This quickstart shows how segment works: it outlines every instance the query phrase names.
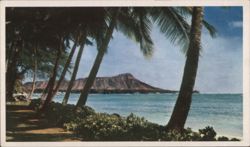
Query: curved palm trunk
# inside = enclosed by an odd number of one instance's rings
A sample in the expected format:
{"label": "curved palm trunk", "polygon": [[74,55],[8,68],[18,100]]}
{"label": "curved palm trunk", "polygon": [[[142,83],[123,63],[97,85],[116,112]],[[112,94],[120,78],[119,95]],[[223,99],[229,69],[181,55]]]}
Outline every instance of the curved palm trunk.
{"label": "curved palm trunk", "polygon": [[57,83],[53,93],[52,98],[53,100],[53,98],[58,91],[61,83],[64,79],[65,76],[67,72],[67,70],[69,66],[71,61],[76,49],[77,45],[77,42],[79,41],[76,41],[73,46],[70,53],[64,66],[64,68],[60,77]]}
{"label": "curved palm trunk", "polygon": [[172,130],[176,130],[180,131],[183,130],[188,114],[191,105],[193,89],[195,82],[198,66],[201,37],[202,24],[203,16],[203,8],[201,7],[194,7],[193,9],[192,18],[192,22],[190,36],[190,42],[189,47],[187,53],[186,62],[181,86],[179,94],[171,117],[169,122],[167,126],[168,129]]}
{"label": "curved palm trunk", "polygon": [[84,87],[81,92],[79,99],[76,105],[76,110],[80,107],[86,104],[87,99],[88,95],[89,92],[92,86],[95,79],[101,63],[106,50],[108,50],[107,49],[109,42],[111,39],[116,23],[120,8],[118,8],[118,9],[112,17],[109,28],[108,29],[105,35],[105,37],[100,47],[97,55],[94,62],[94,65],[93,65],[86,82]]}
{"label": "curved palm trunk", "polygon": [[52,75],[49,79],[49,80],[45,88],[42,93],[41,98],[40,96],[41,100],[41,101],[45,100],[46,97],[52,81]]}
{"label": "curved palm trunk", "polygon": [[52,100],[52,96],[54,88],[56,78],[57,72],[59,65],[59,60],[61,56],[62,45],[61,44],[58,50],[56,59],[55,64],[53,70],[53,72],[50,83],[47,84],[50,84],[48,89],[48,94],[45,101],[44,102],[41,109],[42,111],[46,109],[48,105],[51,101]]}
{"label": "curved palm trunk", "polygon": [[84,47],[86,40],[86,35],[83,40],[77,56],[75,63],[74,69],[72,74],[71,79],[68,86],[66,93],[62,102],[63,105],[66,105],[68,101],[71,90],[73,86],[73,82],[74,82],[78,71],[79,65],[82,55],[83,49],[84,51]]}

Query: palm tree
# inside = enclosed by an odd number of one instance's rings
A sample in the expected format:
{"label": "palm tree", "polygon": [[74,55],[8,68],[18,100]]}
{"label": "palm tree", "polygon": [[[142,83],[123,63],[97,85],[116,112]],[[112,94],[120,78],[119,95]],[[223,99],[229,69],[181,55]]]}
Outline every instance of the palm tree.
{"label": "palm tree", "polygon": [[[111,38],[113,30],[114,30],[115,26],[118,26],[121,31],[127,36],[135,39],[136,41],[140,43],[143,53],[148,56],[152,55],[152,48],[153,44],[152,40],[148,34],[149,34],[151,26],[147,26],[146,24],[150,24],[150,22],[147,18],[142,16],[143,13],[138,13],[142,11],[138,11],[137,16],[131,15],[131,10],[134,11],[133,8],[119,8],[119,14],[115,14],[115,16],[111,17],[110,24],[105,37],[100,47],[93,66],[91,70],[85,85],[81,92],[81,94],[76,107],[78,108],[86,103],[87,97],[99,69],[103,57],[107,49],[108,44]],[[142,21],[146,21],[148,23],[146,23]],[[127,21],[129,20],[134,20],[132,21]],[[112,10],[112,8],[108,10]],[[137,19],[133,18],[136,17]]]}
{"label": "palm tree", "polygon": [[171,130],[176,130],[180,131],[183,130],[188,114],[190,107],[192,99],[193,88],[194,88],[197,71],[198,67],[199,56],[201,47],[201,36],[203,17],[203,8],[201,7],[194,7],[192,13],[192,21],[190,35],[190,41],[186,56],[186,61],[184,69],[183,77],[179,94],[171,117],[167,125],[167,128]]}
{"label": "palm tree", "polygon": [[6,67],[8,67],[6,73],[6,100],[12,100],[12,96],[14,91],[14,87],[16,82],[17,72],[17,62],[19,61],[17,61],[20,55],[20,52],[21,48],[17,47],[16,47],[12,50],[14,50],[13,53],[12,59],[7,63],[10,64]]}
{"label": "palm tree", "polygon": [[[188,33],[188,25],[182,17],[177,17],[172,18],[172,15],[166,15],[167,12],[162,13],[157,11],[157,8],[144,8],[140,7],[126,8],[126,7],[121,9],[119,16],[117,18],[117,26],[118,30],[124,32],[122,33],[130,38],[135,39],[135,41],[140,43],[141,50],[146,57],[152,55],[153,47],[153,42],[150,36],[150,32],[151,30],[152,24],[149,18],[149,16],[153,17],[154,21],[158,21],[158,25],[162,27],[161,30],[165,33],[171,33],[165,36],[172,36],[172,41],[179,39],[179,42],[184,41],[182,42],[187,42],[188,38],[186,34]],[[85,105],[87,98],[89,92],[96,76],[99,67],[103,56],[99,57],[99,51],[94,65],[92,68],[85,85],[82,91],[79,99],[77,103],[77,107]],[[178,13],[172,9],[173,15]],[[173,27],[177,25],[182,27]],[[170,21],[168,21],[170,16],[171,17]],[[97,66],[96,62],[99,62]],[[175,31],[177,33],[172,33]]]}
{"label": "palm tree", "polygon": [[29,94],[28,99],[31,99],[35,89],[36,83],[36,78],[37,74],[36,76],[37,72],[37,53],[36,55],[37,50],[36,52],[37,49],[35,47],[34,52],[34,56],[33,54],[34,58],[33,56],[34,62],[33,75],[32,88]]}
{"label": "palm tree", "polygon": [[12,97],[14,90],[15,85],[18,73],[18,67],[17,69],[18,63],[18,59],[19,61],[21,51],[23,48],[24,41],[22,37],[24,28],[18,27],[20,24],[17,23],[19,18],[14,15],[18,13],[17,12],[16,9],[7,9],[6,14],[6,31],[8,32],[6,35],[6,65],[7,63],[6,70],[6,100],[13,100]]}
{"label": "palm tree", "polygon": [[[55,85],[56,85],[55,79],[56,81],[56,75],[57,77],[59,72],[58,72],[61,54],[62,56],[64,52],[69,45],[69,40],[71,39],[75,41],[75,43],[78,43],[77,36],[74,38],[74,34],[78,34],[74,32],[76,32],[79,24],[72,22],[69,18],[67,14],[71,14],[69,13],[71,9],[72,8],[58,8],[54,9],[50,9],[49,8],[48,13],[50,17],[47,20],[47,28],[46,28],[52,36],[56,37],[56,39],[54,39],[59,41],[55,43],[59,46],[55,47],[57,53],[55,62],[53,70],[48,83],[44,92],[44,96],[47,92],[48,93],[46,98],[44,102],[41,106],[41,110],[45,110],[45,109],[49,104],[52,100],[55,93],[56,93],[55,90],[59,90],[58,89],[63,78],[66,73],[67,70],[74,51],[72,52],[71,52],[70,56],[64,65],[63,72],[59,82],[56,87]],[[75,50],[74,47],[73,50]]]}
{"label": "palm tree", "polygon": [[[189,25],[185,20],[188,16],[193,14],[193,10],[192,7],[167,7],[169,8],[164,7],[161,7],[157,8],[151,8],[150,15],[151,13],[152,19],[153,21],[157,23],[160,28],[160,31],[165,34],[168,39],[170,39],[171,42],[176,43],[180,45],[182,45],[183,52],[187,54],[187,49],[189,49],[190,43],[190,33],[191,29]],[[202,24],[209,32],[212,37],[215,37],[216,33],[216,29],[211,25],[209,23],[202,19]],[[182,107],[179,107],[175,109],[182,109]],[[167,128],[171,128],[171,125],[167,125],[170,126]],[[183,126],[186,123],[184,122]]]}
{"label": "palm tree", "polygon": [[13,93],[17,78],[20,77],[24,76],[24,74],[32,68],[32,65],[30,61],[30,54],[28,57],[25,53],[29,52],[35,48],[34,39],[35,35],[36,29],[35,30],[36,25],[32,26],[31,27],[29,22],[27,21],[34,21],[34,13],[29,13],[31,14],[26,13],[27,11],[21,8],[8,8],[6,12],[7,18],[6,29],[8,33],[6,33],[6,54],[7,52],[6,61],[7,66],[6,71],[6,98],[9,99],[11,98]]}
{"label": "palm tree", "polygon": [[78,40],[77,42],[76,40],[72,48],[65,64],[63,70],[59,79],[54,90],[52,98],[53,97],[54,97],[57,92],[59,89],[61,83],[64,79],[67,71],[69,67],[71,61],[77,47]]}
{"label": "palm tree", "polygon": [[101,63],[108,46],[109,43],[111,39],[114,29],[116,25],[117,19],[121,8],[114,8],[114,10],[111,15],[109,27],[108,28],[103,39],[102,44],[101,44],[96,57],[88,78],[85,85],[83,90],[82,90],[78,101],[76,105],[76,110],[82,106],[83,105],[85,105],[87,99],[88,93],[94,81]]}
{"label": "palm tree", "polygon": [[53,93],[55,82],[57,74],[57,71],[59,66],[59,62],[62,52],[62,51],[64,47],[64,38],[60,36],[59,38],[58,36],[58,41],[61,43],[58,43],[59,45],[57,52],[56,59],[55,61],[53,70],[52,75],[50,81],[51,79],[51,82],[47,84],[51,84],[50,85],[48,89],[48,94],[45,101],[44,102],[41,106],[41,109],[42,111],[45,110],[48,105],[51,101]]}
{"label": "palm tree", "polygon": [[82,36],[82,41],[80,42],[82,42],[79,50],[77,56],[75,63],[75,66],[72,74],[71,79],[69,83],[68,87],[66,91],[66,93],[62,102],[63,105],[66,105],[68,101],[71,90],[73,86],[73,83],[75,80],[79,66],[80,61],[81,59],[82,53],[84,49],[84,47],[87,37],[86,33],[85,32]]}
{"label": "palm tree", "polygon": [[[104,33],[103,33],[106,28],[106,22],[102,19],[104,19],[105,10],[102,8],[96,7],[98,8],[57,8],[57,10],[55,10],[60,12],[57,20],[62,21],[66,25],[61,25],[64,27],[61,27],[63,32],[66,32],[63,34],[67,34],[67,38],[72,40],[74,44],[71,50],[60,77],[59,80],[56,85],[52,96],[50,99],[51,101],[59,88],[61,83],[63,80],[68,69],[70,62],[75,51],[77,46],[82,43],[78,40],[80,39],[80,35],[78,34],[84,33],[82,32],[87,31],[87,35],[86,37],[88,36],[96,40],[98,46],[100,43]],[[51,77],[46,88],[43,93],[43,97],[45,97],[46,93],[48,93],[48,89],[50,89],[51,83]],[[86,38],[84,42],[88,45],[92,45],[92,42]],[[98,14],[96,15],[91,15],[91,16],[88,14]],[[77,70],[75,70],[74,69],[75,73],[77,73]],[[76,65],[80,63],[75,63]],[[76,69],[77,65],[75,68]]]}

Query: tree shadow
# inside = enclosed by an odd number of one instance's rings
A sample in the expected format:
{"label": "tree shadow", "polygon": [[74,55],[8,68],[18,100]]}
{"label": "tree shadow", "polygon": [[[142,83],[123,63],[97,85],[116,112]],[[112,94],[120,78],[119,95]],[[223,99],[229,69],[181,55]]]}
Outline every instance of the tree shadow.
{"label": "tree shadow", "polygon": [[7,105],[6,114],[6,135],[7,141],[12,141],[10,142],[17,141],[74,141],[74,140],[78,141],[81,140],[74,135],[74,134],[62,131],[60,130],[64,130],[54,126],[56,124],[52,124],[47,121],[44,117],[42,117],[32,110],[30,110],[28,106],[17,105],[11,106],[13,105]]}

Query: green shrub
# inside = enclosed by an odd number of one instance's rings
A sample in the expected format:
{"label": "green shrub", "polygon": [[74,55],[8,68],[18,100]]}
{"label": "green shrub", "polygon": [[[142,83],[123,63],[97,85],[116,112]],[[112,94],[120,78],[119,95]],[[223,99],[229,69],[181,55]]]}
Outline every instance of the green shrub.
{"label": "green shrub", "polygon": [[32,99],[29,105],[29,108],[33,110],[38,111],[39,109],[40,104],[41,106],[41,99]]}
{"label": "green shrub", "polygon": [[240,141],[240,139],[234,138],[233,138],[229,141]]}
{"label": "green shrub", "polygon": [[82,118],[82,119],[89,115],[94,114],[95,114],[95,110],[90,107],[86,106],[84,106],[77,110],[79,111],[75,111],[75,106],[73,105],[67,104],[69,105],[63,106],[62,104],[53,102],[49,105],[48,109],[45,110],[45,114],[49,121],[51,121],[51,122],[61,126],[64,126],[65,123],[69,123],[73,121],[75,121],[80,118]]}
{"label": "green shrub", "polygon": [[78,126],[75,131],[81,136],[85,136],[83,138],[87,140],[122,140],[122,137],[123,139],[125,133],[124,131],[125,125],[126,125],[124,120],[121,118],[115,115],[110,115],[103,113],[98,113],[96,114],[87,116],[84,120],[83,118],[79,123],[78,121]]}
{"label": "green shrub", "polygon": [[[68,117],[72,116],[69,114],[68,115],[68,111],[67,110],[69,109],[65,109],[67,108],[58,103],[53,102],[51,103],[50,103],[48,107],[44,112],[46,117],[50,122],[54,124],[59,125],[63,123],[62,121],[63,117]],[[70,115],[71,116],[67,116],[69,115]]]}
{"label": "green shrub", "polygon": [[163,130],[166,128],[160,125],[149,122],[142,117],[138,117],[132,113],[124,120],[126,120],[126,124],[127,136],[129,136],[125,139],[130,140],[144,140],[151,141],[158,140],[161,135]]}
{"label": "green shrub", "polygon": [[[73,109],[75,109],[75,106],[70,104],[63,106],[62,104],[54,102],[51,102],[46,110],[43,112],[46,117],[50,123],[57,125],[62,126],[66,123],[73,122],[71,121],[76,121],[77,118],[84,118],[89,115],[95,114],[95,111],[91,107],[85,106],[79,108],[77,112]],[[34,110],[38,112],[41,104],[41,99],[34,99],[30,101],[29,108]]]}
{"label": "green shrub", "polygon": [[162,140],[167,141],[200,141],[202,138],[200,133],[192,131],[191,128],[186,128],[188,129],[185,129],[181,132],[174,130],[169,131],[165,132],[166,133],[162,136]]}
{"label": "green shrub", "polygon": [[216,140],[215,136],[216,138],[216,133],[213,128],[214,127],[207,126],[207,127],[203,129],[199,129],[199,132],[202,136],[202,141],[215,141]]}
{"label": "green shrub", "polygon": [[220,141],[229,141],[229,139],[227,137],[223,136],[220,137],[219,136],[217,140]]}
{"label": "green shrub", "polygon": [[82,120],[83,119],[77,118],[74,119],[69,122],[65,122],[63,125],[63,127],[65,130],[72,131],[77,131],[77,129],[79,125]]}
{"label": "green shrub", "polygon": [[172,131],[167,131],[163,133],[162,140],[167,141],[179,141],[183,139],[181,139],[182,135],[181,133],[175,130],[170,130]]}
{"label": "green shrub", "polygon": [[68,129],[69,130],[74,131],[80,136],[87,140],[103,140],[101,141],[110,140],[131,140],[129,141],[138,140],[158,140],[160,135],[160,129],[162,126],[156,124],[150,123],[143,118],[138,117],[133,114],[130,114],[127,118],[121,117],[118,115],[112,115],[104,113],[95,113],[97,114],[93,114],[89,115],[84,119],[79,118],[74,120],[69,123],[64,123],[64,128]]}

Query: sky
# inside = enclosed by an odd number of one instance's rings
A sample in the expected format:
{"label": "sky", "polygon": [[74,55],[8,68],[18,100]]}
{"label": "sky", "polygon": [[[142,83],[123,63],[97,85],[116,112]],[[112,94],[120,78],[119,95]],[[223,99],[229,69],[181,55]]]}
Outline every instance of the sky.
{"label": "sky", "polygon": [[[202,47],[195,87],[195,89],[200,91],[202,93],[242,93],[243,86],[242,85],[242,78],[243,71],[242,54],[243,50],[242,43],[242,7],[236,7],[224,8],[218,7],[205,7],[205,19],[216,28],[218,32],[216,38],[211,38],[208,33],[207,30],[203,29],[202,34]],[[129,39],[119,32],[114,32],[113,38],[109,44],[108,51],[104,58],[99,70],[97,76],[114,76],[123,73],[131,73],[136,78],[153,86],[173,90],[179,90],[181,83],[185,61],[185,56],[181,49],[181,47],[168,41],[154,24],[151,34],[154,42],[154,55],[149,59],[144,57],[140,50],[139,45]],[[86,46],[84,50],[78,73],[76,78],[82,78],[87,77],[95,58],[97,51],[95,46]],[[73,60],[75,60],[75,55]]]}

